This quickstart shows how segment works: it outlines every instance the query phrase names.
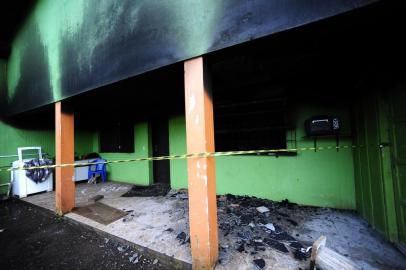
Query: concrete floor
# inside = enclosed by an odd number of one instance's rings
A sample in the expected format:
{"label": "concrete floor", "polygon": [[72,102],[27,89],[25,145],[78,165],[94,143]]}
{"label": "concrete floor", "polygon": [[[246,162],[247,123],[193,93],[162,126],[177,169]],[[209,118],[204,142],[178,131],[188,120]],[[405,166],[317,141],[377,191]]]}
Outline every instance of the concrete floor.
{"label": "concrete floor", "polygon": [[[82,206],[88,203],[88,199],[99,194],[105,196],[100,202],[124,211],[134,210],[133,212],[134,218],[131,214],[124,218],[111,223],[106,226],[74,213],[70,213],[65,216],[74,220],[91,226],[95,228],[131,242],[188,263],[191,263],[191,256],[190,247],[186,245],[180,245],[174,234],[182,225],[184,219],[177,220],[171,217],[171,213],[176,209],[178,200],[174,199],[170,200],[166,197],[122,197],[120,196],[130,190],[133,185],[111,182],[101,184],[93,185],[95,184],[80,183],[76,185],[76,206]],[[26,197],[23,200],[44,208],[55,211],[54,191]],[[169,228],[173,228],[174,232],[170,232],[164,231]],[[129,221],[124,222],[124,219]]]}
{"label": "concrete floor", "polygon": [[[191,263],[190,243],[177,239],[177,235],[182,232],[188,233],[188,205],[187,196],[143,197],[119,197],[130,189],[132,185],[110,182],[102,184],[90,185],[85,183],[77,184],[76,198],[78,206],[88,203],[88,198],[98,194],[105,196],[100,202],[125,211],[134,210],[128,216],[107,225],[103,225],[74,213],[68,213],[67,217],[136,244],[185,262]],[[298,225],[287,226],[285,230],[305,245],[310,245],[321,235],[327,236],[327,246],[336,251],[362,265],[364,269],[406,269],[406,258],[399,253],[396,249],[379,235],[369,228],[368,224],[351,211],[342,211],[323,208],[304,208],[303,210],[291,209],[281,209],[292,219],[296,221]],[[215,269],[253,269],[253,259],[263,258],[266,263],[265,269],[289,269],[308,268],[308,261],[297,261],[291,253],[281,253],[271,248],[254,254],[236,251],[236,238],[232,234],[225,236],[219,229],[220,255],[221,261]],[[54,193],[50,192],[31,196],[23,200],[54,211]]]}

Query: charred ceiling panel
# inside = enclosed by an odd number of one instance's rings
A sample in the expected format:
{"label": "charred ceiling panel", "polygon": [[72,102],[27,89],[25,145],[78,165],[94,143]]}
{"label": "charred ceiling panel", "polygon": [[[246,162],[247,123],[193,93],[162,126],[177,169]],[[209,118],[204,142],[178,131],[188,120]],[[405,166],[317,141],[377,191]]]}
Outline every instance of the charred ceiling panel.
{"label": "charred ceiling panel", "polygon": [[89,90],[180,61],[305,24],[345,12],[376,1],[376,0],[244,0],[180,0],[174,1],[124,0],[120,1],[100,0],[66,0],[62,1],[44,0],[39,2],[13,42],[11,55],[8,62],[8,89],[6,94],[2,93],[2,114],[13,114],[33,109]]}

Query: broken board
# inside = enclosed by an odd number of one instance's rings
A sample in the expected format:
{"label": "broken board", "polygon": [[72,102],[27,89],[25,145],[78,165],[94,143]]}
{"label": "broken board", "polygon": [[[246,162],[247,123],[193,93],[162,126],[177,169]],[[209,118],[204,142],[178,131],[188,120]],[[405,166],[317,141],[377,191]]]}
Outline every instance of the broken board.
{"label": "broken board", "polygon": [[82,207],[74,208],[73,212],[77,214],[95,221],[104,225],[107,225],[127,215],[128,213],[112,207],[99,202],[95,202],[97,203],[90,204]]}

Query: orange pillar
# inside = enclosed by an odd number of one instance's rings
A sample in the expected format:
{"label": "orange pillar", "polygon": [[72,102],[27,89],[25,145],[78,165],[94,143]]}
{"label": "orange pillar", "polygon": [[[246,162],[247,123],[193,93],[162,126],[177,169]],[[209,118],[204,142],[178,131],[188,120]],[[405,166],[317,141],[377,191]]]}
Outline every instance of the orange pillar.
{"label": "orange pillar", "polygon": [[[55,140],[56,164],[74,163],[74,113],[66,110],[61,102],[57,102],[55,105]],[[64,214],[70,212],[75,205],[75,182],[73,181],[74,173],[74,168],[70,166],[68,167],[58,167],[55,169],[56,177],[56,212],[59,214]]]}
{"label": "orange pillar", "polygon": [[[188,176],[189,210],[190,234],[193,263],[193,269],[213,269],[218,259],[218,234],[217,217],[216,194],[215,165],[215,161],[213,157],[206,158],[196,158],[188,159]],[[213,105],[211,93],[208,84],[208,75],[204,67],[203,57],[198,57],[185,62],[184,66],[185,72],[185,89],[187,153],[214,152],[214,134],[213,111]]]}

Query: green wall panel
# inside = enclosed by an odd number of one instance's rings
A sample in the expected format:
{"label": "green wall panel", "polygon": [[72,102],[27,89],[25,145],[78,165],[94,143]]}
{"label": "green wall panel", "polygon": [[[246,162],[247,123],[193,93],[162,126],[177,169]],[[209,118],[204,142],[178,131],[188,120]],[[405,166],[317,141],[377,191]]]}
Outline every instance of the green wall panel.
{"label": "green wall panel", "polygon": [[[12,155],[17,153],[17,147],[32,146],[41,146],[44,152],[48,153],[52,158],[55,154],[55,145],[54,130],[49,129],[39,130],[17,128],[0,121],[0,155]],[[138,162],[136,163],[124,163],[108,165],[108,179],[111,180],[137,184],[147,185],[152,182],[152,162]],[[150,140],[148,123],[135,124],[135,153],[101,153],[102,157],[108,160],[113,160],[130,159],[140,157],[146,157],[150,156]],[[75,155],[80,156],[92,152],[98,152],[99,146],[98,137],[98,133],[89,131],[75,130]],[[0,158],[0,166],[7,166],[17,157]],[[0,182],[4,183],[9,181],[9,173],[0,173]]]}
{"label": "green wall panel", "polygon": [[394,188],[394,198],[388,197],[387,201],[391,202],[389,199],[393,199],[395,207],[389,208],[392,204],[388,205],[388,211],[391,215],[391,210],[395,212],[397,221],[398,237],[398,242],[402,244],[402,246],[406,248],[406,139],[406,109],[405,105],[406,95],[406,85],[404,82],[393,89],[390,94],[390,123],[391,145],[390,149],[392,154],[393,166],[388,168],[393,168],[393,180],[387,186]]}
{"label": "green wall panel", "polygon": [[[40,146],[42,147],[43,152],[47,153],[53,158],[55,154],[55,143],[54,130],[48,129],[41,129],[41,130],[18,128],[12,126],[4,122],[0,121],[0,155],[17,155],[17,147]],[[77,130],[75,133],[75,153],[78,155],[82,155],[93,151],[93,146],[92,133]],[[0,166],[9,166],[11,162],[17,159],[17,157],[10,157],[8,158],[0,158]],[[4,183],[9,181],[10,173],[0,172],[0,182]]]}
{"label": "green wall panel", "polygon": [[[114,164],[110,164],[107,166],[108,174],[108,180],[123,182],[142,185],[149,185],[152,181],[152,162],[143,161],[141,162],[120,163]],[[100,153],[101,157],[107,160],[116,160],[131,159],[141,157],[148,157],[152,155],[150,151],[150,145],[149,126],[147,122],[136,124],[134,128],[135,152],[133,153]],[[99,152],[99,138],[97,132],[93,136],[93,152]]]}
{"label": "green wall panel", "polygon": [[397,233],[396,214],[394,204],[394,190],[391,167],[390,147],[379,148],[380,143],[389,142],[388,109],[387,102],[379,92],[375,91],[358,102],[354,108],[355,130],[354,143],[361,147],[357,147],[354,154],[355,158],[355,171],[356,201],[357,209],[361,216],[367,220],[373,228],[385,235],[389,240],[394,241],[398,238]]}
{"label": "green wall panel", "polygon": [[[34,130],[30,129],[16,128],[4,122],[0,118],[0,156],[17,155],[17,147],[36,146],[41,146],[44,152],[54,155],[54,133],[50,130]],[[7,64],[5,60],[0,59],[0,92],[5,92],[7,89],[7,85],[6,74]],[[18,157],[0,157],[0,167],[8,167]],[[0,172],[0,184],[5,183],[9,183],[10,179],[10,172]],[[0,189],[0,193],[4,192],[4,188]]]}
{"label": "green wall panel", "polygon": [[80,156],[93,152],[94,146],[94,139],[93,141],[94,132],[88,131],[79,130],[75,130],[75,156]]}
{"label": "green wall panel", "polygon": [[[39,130],[19,128],[14,127],[4,122],[0,121],[0,155],[16,155],[18,147],[33,146],[41,146],[44,152],[48,153],[53,158],[55,154],[55,145],[54,130],[48,129]],[[149,162],[138,162],[136,163],[125,163],[108,165],[108,179],[118,181],[137,184],[146,185],[150,184],[152,177],[152,164]],[[148,128],[148,123],[143,123],[135,125],[135,147],[136,151],[133,153],[101,153],[102,157],[108,160],[116,160],[150,156]],[[98,152],[98,138],[97,133],[88,131],[75,130],[75,155],[80,156],[92,152]],[[10,157],[8,158],[0,158],[0,166],[9,166],[11,162],[17,159],[17,157]],[[0,183],[7,183],[10,179],[10,172],[0,172]]]}
{"label": "green wall panel", "polygon": [[[288,199],[299,204],[330,207],[350,209],[355,209],[355,197],[354,178],[353,155],[352,150],[341,150],[337,153],[334,149],[315,152],[311,151],[299,152],[297,156],[291,157],[239,156],[216,158],[217,193],[222,194],[229,193],[255,196],[277,200]],[[305,119],[313,115],[324,114],[340,115],[344,125],[343,133],[349,133],[350,127],[350,118],[348,110],[340,108],[324,108],[313,105],[299,107],[296,113],[296,129],[297,147],[313,147],[313,141],[304,137],[303,124]],[[185,123],[183,115],[169,120],[170,143],[170,154],[181,154],[186,152],[185,138]],[[171,165],[171,185],[175,188],[187,188],[187,177],[186,162],[182,160],[172,160]],[[324,139],[318,141],[318,146],[335,146],[335,139]],[[352,140],[342,138],[339,142],[343,145],[350,145]]]}
{"label": "green wall panel", "polygon": [[[169,119],[169,137],[170,155],[174,155],[185,154],[187,150],[186,149],[185,117],[183,116],[179,116],[177,117],[173,117]],[[183,188],[187,188],[188,183],[187,180],[187,160],[170,160],[170,171],[171,187],[177,189]]]}
{"label": "green wall panel", "polygon": [[[15,128],[1,121],[0,122],[0,155],[17,155],[17,147],[37,146],[41,146],[44,152],[48,153],[53,157],[55,150],[54,132],[50,130],[30,130]],[[0,158],[0,166],[9,166],[11,162],[17,159],[17,157],[10,157],[8,158]],[[0,172],[0,183],[8,183],[10,180],[10,172]]]}

